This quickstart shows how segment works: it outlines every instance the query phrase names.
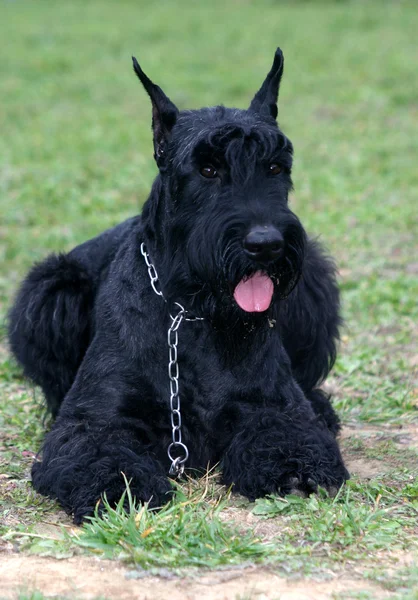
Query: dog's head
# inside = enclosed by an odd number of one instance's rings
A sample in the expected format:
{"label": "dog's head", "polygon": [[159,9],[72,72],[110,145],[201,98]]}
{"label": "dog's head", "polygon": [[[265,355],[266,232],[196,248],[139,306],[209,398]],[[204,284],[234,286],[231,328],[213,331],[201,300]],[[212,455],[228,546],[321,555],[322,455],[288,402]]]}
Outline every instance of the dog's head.
{"label": "dog's head", "polygon": [[154,155],[160,172],[144,211],[146,237],[161,277],[166,296],[174,300],[183,300],[187,307],[200,314],[225,312],[247,320],[271,314],[278,300],[288,295],[297,283],[301,271],[304,251],[305,233],[298,219],[288,207],[288,196],[292,187],[291,174],[293,146],[276,124],[278,91],[283,71],[283,54],[277,49],[271,70],[246,111],[219,106],[180,112],[159,87],[152,83],[133,58],[134,70],[151,98],[154,139]]}

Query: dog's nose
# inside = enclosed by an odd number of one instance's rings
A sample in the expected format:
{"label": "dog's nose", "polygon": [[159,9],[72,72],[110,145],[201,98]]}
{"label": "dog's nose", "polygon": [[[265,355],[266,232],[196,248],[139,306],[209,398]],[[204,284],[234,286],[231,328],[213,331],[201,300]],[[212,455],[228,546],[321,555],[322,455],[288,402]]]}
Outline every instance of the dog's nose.
{"label": "dog's nose", "polygon": [[273,226],[257,226],[252,228],[243,240],[243,246],[246,253],[252,260],[267,262],[272,261],[278,258],[282,252],[284,245],[284,240],[280,231]]}

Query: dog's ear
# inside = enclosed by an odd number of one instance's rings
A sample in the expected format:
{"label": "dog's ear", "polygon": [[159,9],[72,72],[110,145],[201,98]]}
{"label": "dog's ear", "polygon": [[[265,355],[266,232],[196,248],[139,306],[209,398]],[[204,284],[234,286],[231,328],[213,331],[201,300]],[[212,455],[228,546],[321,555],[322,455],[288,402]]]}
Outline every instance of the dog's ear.
{"label": "dog's ear", "polygon": [[277,48],[274,58],[274,61],[271,69],[261,87],[254,97],[248,110],[273,117],[275,120],[278,112],[277,106],[277,102],[280,83],[283,72],[284,62],[283,54],[280,48]]}
{"label": "dog's ear", "polygon": [[176,121],[179,112],[177,108],[164,93],[160,87],[154,84],[142,70],[135,57],[132,57],[134,71],[143,85],[151,100],[152,104],[152,126],[154,137],[154,157],[160,169],[164,166],[168,140],[169,140],[171,131]]}

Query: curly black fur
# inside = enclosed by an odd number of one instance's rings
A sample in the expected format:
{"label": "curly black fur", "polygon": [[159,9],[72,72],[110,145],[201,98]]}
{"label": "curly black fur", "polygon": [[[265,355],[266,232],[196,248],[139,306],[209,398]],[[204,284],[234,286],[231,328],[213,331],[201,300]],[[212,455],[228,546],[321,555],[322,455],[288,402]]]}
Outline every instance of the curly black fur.
{"label": "curly black fur", "polygon": [[[272,69],[247,111],[218,107],[179,112],[158,86],[153,85],[134,59],[134,68],[152,101],[155,158],[160,171],[142,213],[78,247],[66,255],[50,256],[32,269],[24,281],[10,313],[9,334],[11,348],[29,378],[42,387],[50,410],[57,418],[44,443],[40,460],[33,465],[33,485],[40,493],[56,498],[78,523],[91,513],[104,492],[112,503],[118,501],[125,486],[122,472],[130,481],[136,500],[162,504],[170,495],[168,448],[171,438],[167,368],[167,332],[174,303],[179,302],[202,321],[183,321],[179,333],[179,357],[183,436],[191,455],[186,467],[199,471],[219,461],[225,482],[252,499],[273,492],[284,494],[295,489],[309,494],[318,484],[331,490],[343,484],[347,476],[335,438],[340,425],[326,394],[318,388],[335,361],[340,316],[334,263],[324,255],[318,243],[308,238],[300,222],[289,208],[293,146],[276,125],[278,91],[284,60],[278,49]],[[239,282],[261,271],[275,284],[272,302],[265,312],[246,312],[235,303],[233,291]],[[250,257],[243,247],[243,240],[254,225],[271,226],[284,239],[282,252],[270,260]],[[140,247],[144,241],[158,273],[165,301],[153,292]],[[210,178],[202,176],[210,165]],[[271,175],[270,165],[279,165]]]}

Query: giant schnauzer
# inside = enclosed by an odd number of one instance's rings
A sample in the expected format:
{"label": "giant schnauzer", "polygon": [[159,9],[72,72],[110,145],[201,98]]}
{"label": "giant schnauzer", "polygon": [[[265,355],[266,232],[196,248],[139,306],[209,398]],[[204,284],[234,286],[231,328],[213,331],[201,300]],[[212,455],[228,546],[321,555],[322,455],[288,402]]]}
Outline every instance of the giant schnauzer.
{"label": "giant schnauzer", "polygon": [[293,145],[276,124],[278,90],[283,71],[283,54],[278,48],[271,70],[247,110],[217,107],[179,111],[159,87],[150,80],[133,57],[134,70],[151,99],[154,154],[159,171],[141,216],[134,217],[65,254],[52,255],[32,268],[21,287],[9,317],[9,337],[12,350],[28,377],[42,389],[55,422],[32,469],[33,486],[41,493],[57,499],[78,523],[92,512],[104,493],[112,504],[121,498],[127,477],[136,500],[159,506],[167,500],[172,489],[169,478],[187,469],[196,472],[219,462],[224,482],[251,499],[271,493],[308,495],[321,486],[333,493],[348,477],[335,438],[340,426],[328,397],[319,387],[335,361],[340,315],[334,264],[307,234],[289,206]]}

